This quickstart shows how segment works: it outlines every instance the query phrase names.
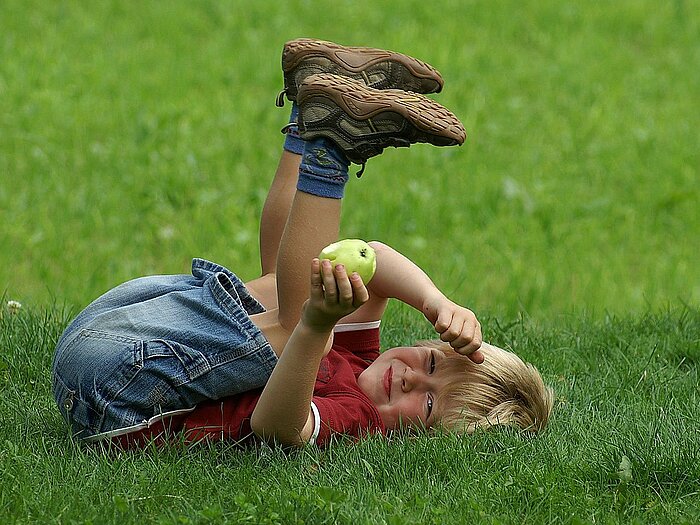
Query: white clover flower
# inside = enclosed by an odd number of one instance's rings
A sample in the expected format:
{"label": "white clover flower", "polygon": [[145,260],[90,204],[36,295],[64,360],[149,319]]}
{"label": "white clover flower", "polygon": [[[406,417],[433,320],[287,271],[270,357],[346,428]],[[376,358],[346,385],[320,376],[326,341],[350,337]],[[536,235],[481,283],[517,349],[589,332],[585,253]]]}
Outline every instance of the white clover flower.
{"label": "white clover flower", "polygon": [[12,300],[9,300],[6,305],[7,309],[10,314],[16,314],[21,310],[22,306],[20,302]]}
{"label": "white clover flower", "polygon": [[176,233],[175,229],[172,225],[167,225],[160,228],[158,232],[158,237],[162,240],[169,240],[174,238]]}

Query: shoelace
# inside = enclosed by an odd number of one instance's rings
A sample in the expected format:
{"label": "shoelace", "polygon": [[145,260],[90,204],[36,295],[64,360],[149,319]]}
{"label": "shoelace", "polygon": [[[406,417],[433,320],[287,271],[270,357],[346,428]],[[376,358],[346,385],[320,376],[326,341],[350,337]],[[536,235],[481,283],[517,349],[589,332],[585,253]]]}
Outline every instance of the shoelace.
{"label": "shoelace", "polygon": [[[280,130],[282,134],[286,134],[293,128],[298,127],[298,124],[295,122],[291,122],[283,126]],[[357,179],[361,178],[365,170],[366,166],[366,161],[365,161],[361,163],[361,167],[360,170],[356,173]]]}
{"label": "shoelace", "polygon": [[[276,103],[277,107],[284,107],[284,97],[286,93],[286,89],[283,89],[277,97]],[[281,128],[281,133],[286,134],[294,127],[298,127],[298,124],[295,122],[291,122]],[[365,171],[366,165],[366,161],[361,163],[360,170],[356,174],[357,179],[361,178]]]}

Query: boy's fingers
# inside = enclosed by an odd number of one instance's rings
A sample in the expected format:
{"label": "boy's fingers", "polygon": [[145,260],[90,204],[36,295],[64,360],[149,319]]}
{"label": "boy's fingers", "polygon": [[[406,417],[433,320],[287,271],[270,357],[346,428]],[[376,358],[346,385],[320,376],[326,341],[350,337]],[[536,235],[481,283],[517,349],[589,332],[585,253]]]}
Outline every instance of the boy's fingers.
{"label": "boy's fingers", "polygon": [[320,263],[319,259],[315,258],[312,260],[311,271],[311,296],[317,296],[322,295],[323,291],[323,281],[321,276],[320,267]]}
{"label": "boy's fingers", "polygon": [[369,293],[361,278],[357,272],[354,272],[350,277],[350,281],[353,291],[353,306],[358,307],[360,306],[369,300]]}
{"label": "boy's fingers", "polygon": [[463,341],[459,338],[468,337],[472,334],[466,333],[465,335],[465,322],[460,318],[455,316],[450,323],[440,334],[440,338],[442,341],[450,343],[455,348],[457,348],[466,345],[468,341]]}
{"label": "boy's fingers", "polygon": [[458,353],[468,356],[474,363],[479,364],[484,361],[484,355],[480,350],[482,343],[482,338],[480,328],[478,325],[473,337],[467,343],[462,346],[458,346],[453,343],[450,343]]}
{"label": "boy's fingers", "polygon": [[336,281],[332,266],[331,261],[325,259],[321,261],[321,275],[326,299],[333,302],[337,296],[337,290]]}
{"label": "boy's fingers", "polygon": [[483,363],[485,358],[483,354],[480,350],[477,350],[468,355],[469,359],[476,364],[481,364]]}
{"label": "boy's fingers", "polygon": [[471,345],[474,340],[473,334],[467,334],[463,333],[451,341],[448,341],[453,348],[458,349],[466,348]]}
{"label": "boy's fingers", "polygon": [[438,317],[435,322],[434,325],[435,330],[440,334],[442,334],[450,327],[452,320],[452,312],[448,310],[443,310],[438,313]]}
{"label": "boy's fingers", "polygon": [[466,320],[463,325],[461,331],[458,336],[453,339],[450,343],[455,349],[467,348],[468,351],[473,351],[478,349],[481,345],[482,339],[480,325],[479,323],[473,324],[470,320]]}
{"label": "boy's fingers", "polygon": [[335,274],[337,288],[339,293],[339,303],[347,305],[351,305],[353,301],[353,290],[344,265],[339,264],[335,266],[334,270]]}

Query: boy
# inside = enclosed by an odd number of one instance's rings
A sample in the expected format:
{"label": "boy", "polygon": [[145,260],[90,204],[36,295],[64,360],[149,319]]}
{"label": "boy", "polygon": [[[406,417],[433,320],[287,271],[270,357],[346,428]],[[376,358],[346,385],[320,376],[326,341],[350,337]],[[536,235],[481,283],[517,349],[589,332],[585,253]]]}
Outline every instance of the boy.
{"label": "boy", "polygon": [[[386,433],[396,429],[443,426],[463,433],[503,423],[534,431],[545,427],[553,399],[536,370],[509,353],[481,342],[481,328],[473,313],[449,300],[414,263],[386,245],[374,242],[378,269],[367,287],[358,274],[348,275],[344,267],[315,258],[323,247],[338,238],[340,209],[350,161],[361,164],[387,147],[425,142],[440,146],[463,144],[466,134],[457,117],[435,102],[406,88],[427,93],[441,91],[443,80],[433,67],[405,55],[368,48],[349,48],[326,42],[303,39],[286,43],[283,57],[286,96],[294,102],[283,153],[263,210],[260,233],[263,276],[245,285],[225,267],[195,258],[191,276],[156,276],[136,279],[111,290],[88,306],[68,327],[58,343],[53,368],[54,395],[75,436],[89,442],[110,439],[128,447],[179,432],[186,440],[221,439],[244,441],[260,438],[286,445],[327,444],[338,434],[357,438],[370,432]],[[379,323],[389,298],[397,298],[422,312],[438,333],[441,341],[379,352]]]}

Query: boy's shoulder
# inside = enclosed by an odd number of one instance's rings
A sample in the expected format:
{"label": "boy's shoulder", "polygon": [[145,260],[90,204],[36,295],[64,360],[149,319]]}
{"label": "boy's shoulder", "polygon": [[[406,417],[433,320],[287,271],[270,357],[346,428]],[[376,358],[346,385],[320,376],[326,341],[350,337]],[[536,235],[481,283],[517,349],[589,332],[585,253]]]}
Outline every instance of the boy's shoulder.
{"label": "boy's shoulder", "polygon": [[340,324],[335,327],[334,332],[334,336],[333,349],[341,353],[350,353],[359,357],[373,361],[378,356],[380,348],[380,321],[371,321],[373,322]]}
{"label": "boy's shoulder", "polygon": [[342,435],[358,438],[368,433],[378,432],[383,433],[384,427],[377,409],[357,384],[357,378],[379,355],[380,342],[378,322],[358,325],[341,325],[335,329],[333,348],[321,362],[312,399],[312,405],[315,421],[312,441],[319,445],[327,445],[333,436]]}

